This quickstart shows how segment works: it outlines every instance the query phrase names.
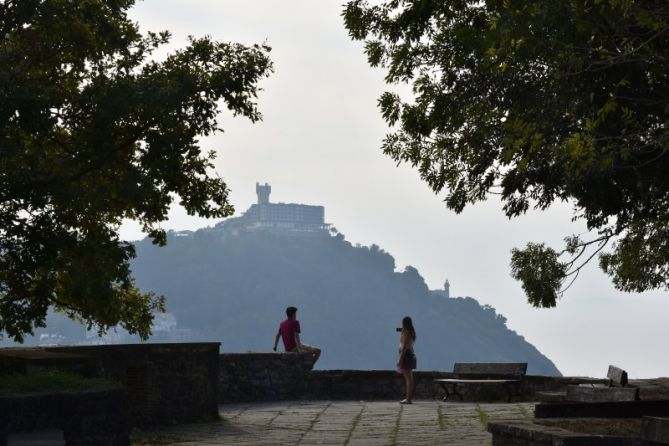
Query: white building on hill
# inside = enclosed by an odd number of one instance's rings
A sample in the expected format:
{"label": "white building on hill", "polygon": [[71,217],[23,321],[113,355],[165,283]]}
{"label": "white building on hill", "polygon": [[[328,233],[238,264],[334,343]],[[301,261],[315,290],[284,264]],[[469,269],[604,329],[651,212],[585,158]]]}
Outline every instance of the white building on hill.
{"label": "white building on hill", "polygon": [[320,233],[329,229],[329,225],[324,222],[324,207],[309,205],[289,203],[270,203],[269,198],[271,191],[271,186],[266,183],[262,185],[256,182],[256,192],[258,199],[257,203],[252,205],[242,216],[247,230],[273,230],[282,232],[305,233]]}

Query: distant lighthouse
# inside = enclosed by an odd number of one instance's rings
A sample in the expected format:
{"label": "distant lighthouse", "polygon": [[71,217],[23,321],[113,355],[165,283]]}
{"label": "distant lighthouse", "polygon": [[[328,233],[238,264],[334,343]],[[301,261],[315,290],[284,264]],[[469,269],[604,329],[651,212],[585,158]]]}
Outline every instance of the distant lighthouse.
{"label": "distant lighthouse", "polygon": [[450,284],[448,279],[446,279],[444,285],[443,296],[446,298],[450,298]]}

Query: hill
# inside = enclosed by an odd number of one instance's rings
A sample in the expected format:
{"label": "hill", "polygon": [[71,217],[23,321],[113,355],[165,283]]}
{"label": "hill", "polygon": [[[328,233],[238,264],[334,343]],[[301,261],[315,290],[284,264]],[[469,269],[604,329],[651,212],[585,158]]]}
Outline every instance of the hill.
{"label": "hill", "polygon": [[506,319],[489,306],[481,306],[472,298],[444,298],[430,291],[416,269],[408,266],[403,272],[395,271],[395,259],[377,246],[353,246],[340,233],[324,231],[308,234],[264,230],[250,231],[242,228],[242,219],[232,218],[213,227],[191,232],[169,232],[167,247],[157,248],[146,239],[136,243],[138,256],[131,266],[139,287],[167,296],[167,311],[175,316],[180,333],[190,339],[222,341],[222,351],[270,351],[279,322],[284,318],[284,308],[290,305],[298,306],[304,342],[322,347],[323,353],[318,368],[381,369],[394,368],[398,341],[396,329],[404,315],[412,315],[418,336],[416,350],[421,370],[450,370],[454,362],[476,362],[521,361],[529,363],[528,373],[560,375],[555,365],[522,337],[507,328]]}

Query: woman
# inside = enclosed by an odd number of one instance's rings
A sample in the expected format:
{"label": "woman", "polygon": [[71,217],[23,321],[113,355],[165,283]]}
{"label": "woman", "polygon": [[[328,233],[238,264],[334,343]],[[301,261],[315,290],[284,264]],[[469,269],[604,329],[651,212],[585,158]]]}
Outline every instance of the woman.
{"label": "woman", "polygon": [[400,337],[400,353],[397,365],[399,371],[404,377],[406,385],[406,398],[399,403],[401,404],[412,404],[413,394],[413,377],[412,370],[416,368],[416,357],[413,349],[416,339],[416,333],[411,318],[407,316],[402,319],[402,327]]}

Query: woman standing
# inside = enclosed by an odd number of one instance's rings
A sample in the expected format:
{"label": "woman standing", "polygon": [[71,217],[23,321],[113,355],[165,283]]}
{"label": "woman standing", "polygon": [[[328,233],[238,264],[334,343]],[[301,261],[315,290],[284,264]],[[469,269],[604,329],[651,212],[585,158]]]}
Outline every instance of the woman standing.
{"label": "woman standing", "polygon": [[400,337],[399,359],[397,364],[398,370],[404,377],[406,385],[406,398],[399,403],[401,404],[412,404],[414,387],[412,370],[416,368],[416,356],[414,352],[414,346],[416,339],[416,333],[411,318],[407,316],[402,319],[402,327]]}

